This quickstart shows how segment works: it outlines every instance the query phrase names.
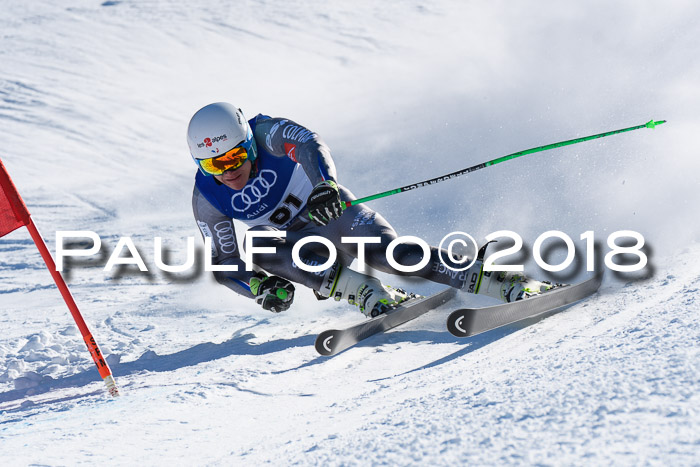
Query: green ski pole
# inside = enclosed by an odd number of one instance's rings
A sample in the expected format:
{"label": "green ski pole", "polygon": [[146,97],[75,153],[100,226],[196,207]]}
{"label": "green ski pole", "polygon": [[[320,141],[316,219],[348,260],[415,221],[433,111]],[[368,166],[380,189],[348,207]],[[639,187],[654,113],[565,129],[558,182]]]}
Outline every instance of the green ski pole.
{"label": "green ski pole", "polygon": [[416,189],[422,187],[432,185],[484,168],[491,166],[526,155],[575,144],[612,135],[644,128],[653,128],[666,122],[665,120],[655,121],[653,119],[645,124],[583,137],[559,142],[524,150],[507,155],[448,174],[395,189],[372,195],[343,203],[343,209],[347,209],[348,207],[369,201]]}

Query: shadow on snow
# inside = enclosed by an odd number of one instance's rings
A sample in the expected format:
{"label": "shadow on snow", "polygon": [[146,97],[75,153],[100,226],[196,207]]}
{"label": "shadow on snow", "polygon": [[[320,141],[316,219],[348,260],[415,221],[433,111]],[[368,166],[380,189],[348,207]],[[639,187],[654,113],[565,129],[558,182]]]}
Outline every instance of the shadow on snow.
{"label": "shadow on snow", "polygon": [[385,333],[380,333],[366,339],[344,351],[332,356],[319,356],[312,360],[293,368],[272,372],[272,374],[280,374],[314,366],[358,348],[369,347],[378,347],[386,343],[415,343],[428,342],[436,344],[453,343],[465,345],[457,351],[435,361],[393,376],[368,381],[380,381],[438,366],[468,354],[504,337],[538,322],[554,314],[564,311],[567,307],[509,325],[466,338],[455,337],[446,331],[442,332],[419,330],[401,331],[400,327]]}
{"label": "shadow on snow", "polygon": [[[148,351],[135,361],[111,365],[115,378],[145,371],[160,372],[170,371],[232,356],[252,356],[269,354],[300,346],[314,346],[315,335],[307,335],[289,339],[279,339],[259,344],[251,344],[254,334],[243,334],[240,330],[228,340],[218,344],[209,342],[196,345],[188,349],[168,355],[159,355],[152,351]],[[435,367],[459,358],[563,310],[559,310],[490,331],[468,338],[460,338],[453,336],[447,332],[424,331],[418,330],[405,331],[395,330],[389,333],[375,335],[340,354],[350,351],[354,348],[375,347],[388,342],[402,342],[461,343],[465,345],[457,351],[429,363],[393,376],[369,381],[381,381]],[[100,378],[93,367],[91,369],[71,376],[55,379],[46,375],[34,386],[0,393],[0,403],[12,401],[58,389],[87,386]],[[294,368],[273,372],[273,374],[280,374],[317,365],[335,357],[318,356],[314,359]],[[40,404],[26,404],[27,408]]]}
{"label": "shadow on snow", "polygon": [[[131,362],[110,364],[113,374],[117,378],[144,371],[161,372],[171,371],[232,356],[254,355],[264,355],[299,346],[312,346],[315,338],[314,334],[289,339],[280,339],[255,345],[250,342],[255,336],[251,334],[242,334],[237,333],[228,340],[218,344],[209,342],[196,345],[188,349],[168,355],[159,355],[152,351],[145,352],[139,359]],[[92,367],[88,370],[77,374],[61,378],[53,378],[45,375],[36,385],[30,387],[11,390],[0,394],[0,403],[13,401],[30,396],[41,394],[57,389],[85,386],[100,380],[96,368]]]}

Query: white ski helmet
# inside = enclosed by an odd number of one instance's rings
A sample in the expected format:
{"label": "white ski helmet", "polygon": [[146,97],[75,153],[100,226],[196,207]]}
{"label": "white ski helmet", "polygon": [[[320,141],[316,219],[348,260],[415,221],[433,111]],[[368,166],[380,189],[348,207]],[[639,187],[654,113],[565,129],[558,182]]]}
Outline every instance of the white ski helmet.
{"label": "white ski helmet", "polygon": [[221,156],[240,145],[246,148],[248,155],[247,159],[253,162],[258,154],[251,129],[241,110],[228,103],[220,102],[207,105],[196,112],[189,122],[187,133],[187,140],[191,155],[202,172],[209,175],[201,169],[200,161]]}

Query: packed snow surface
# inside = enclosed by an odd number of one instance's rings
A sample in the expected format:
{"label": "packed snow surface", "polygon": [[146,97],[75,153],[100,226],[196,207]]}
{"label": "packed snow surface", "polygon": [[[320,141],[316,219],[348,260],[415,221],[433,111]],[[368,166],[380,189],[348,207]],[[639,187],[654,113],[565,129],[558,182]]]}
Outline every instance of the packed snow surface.
{"label": "packed snow surface", "polygon": [[[56,231],[91,230],[101,236],[101,255],[72,259],[64,274],[86,321],[113,370],[123,397],[109,398],[72,319],[25,228],[0,238],[0,465],[263,465],[453,465],[457,464],[700,465],[700,219],[700,161],[697,144],[700,71],[698,56],[700,8],[695,2],[538,2],[481,4],[440,0],[423,2],[205,2],[71,1],[4,2],[0,14],[0,156],[53,252]],[[560,229],[576,241],[578,260],[567,272],[569,282],[586,277],[584,232],[593,231],[604,253],[609,233],[630,229],[644,234],[649,264],[641,273],[608,274],[598,294],[561,312],[466,339],[451,337],[444,322],[452,308],[491,303],[462,293],[454,301],[390,332],[378,335],[332,358],[318,356],[313,347],[315,336],[325,329],[349,326],[365,318],[346,304],[316,301],[310,290],[299,290],[293,308],[276,316],[217,284],[203,271],[167,275],[154,266],[154,237],[162,237],[172,263],[185,262],[187,236],[200,237],[189,206],[195,171],[185,144],[186,123],[197,109],[214,101],[231,101],[251,117],[258,113],[293,119],[319,133],[332,149],[341,181],[359,197],[394,188],[535,146],[663,119],[664,125],[521,158],[444,183],[373,202],[402,235],[417,235],[434,244],[450,231],[463,230],[480,239],[503,228],[518,232],[530,248],[540,233]],[[103,267],[121,236],[133,239],[150,270],[145,274],[132,265],[105,272]],[[382,276],[386,281],[427,295],[440,286]],[[540,274],[528,251],[519,258],[534,275]]]}

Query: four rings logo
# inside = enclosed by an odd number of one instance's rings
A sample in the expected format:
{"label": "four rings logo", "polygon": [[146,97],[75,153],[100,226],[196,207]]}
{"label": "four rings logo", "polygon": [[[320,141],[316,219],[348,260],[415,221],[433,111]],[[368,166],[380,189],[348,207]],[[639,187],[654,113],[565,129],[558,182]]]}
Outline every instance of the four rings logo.
{"label": "four rings logo", "polygon": [[236,251],[236,242],[234,237],[234,233],[233,226],[231,221],[222,221],[214,225],[214,229],[216,233],[216,235],[220,248],[223,253],[228,254],[232,253]]}
{"label": "four rings logo", "polygon": [[251,184],[245,186],[242,191],[234,195],[231,200],[232,206],[235,211],[244,212],[254,205],[260,202],[262,198],[268,195],[271,187],[276,183],[277,177],[277,173],[269,169],[265,169],[260,171],[259,175],[255,178]]}

